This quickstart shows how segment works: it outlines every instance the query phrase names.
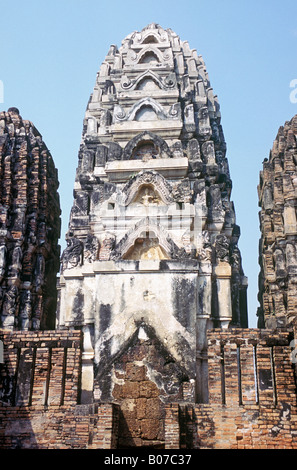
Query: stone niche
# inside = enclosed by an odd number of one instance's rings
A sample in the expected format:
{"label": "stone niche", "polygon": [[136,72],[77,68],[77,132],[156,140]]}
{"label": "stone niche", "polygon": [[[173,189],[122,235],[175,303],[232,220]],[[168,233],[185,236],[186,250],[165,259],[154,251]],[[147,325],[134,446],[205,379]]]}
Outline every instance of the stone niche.
{"label": "stone niche", "polygon": [[164,431],[164,419],[165,415],[164,402],[170,396],[172,400],[179,400],[183,399],[182,381],[187,379],[185,372],[180,369],[173,357],[168,354],[154,335],[148,336],[145,327],[141,326],[135,334],[120,357],[115,360],[109,372],[101,380],[107,388],[112,387],[111,393],[112,401],[120,404],[119,431],[118,449],[138,446],[142,447],[147,446],[158,448],[164,447],[165,436]]}

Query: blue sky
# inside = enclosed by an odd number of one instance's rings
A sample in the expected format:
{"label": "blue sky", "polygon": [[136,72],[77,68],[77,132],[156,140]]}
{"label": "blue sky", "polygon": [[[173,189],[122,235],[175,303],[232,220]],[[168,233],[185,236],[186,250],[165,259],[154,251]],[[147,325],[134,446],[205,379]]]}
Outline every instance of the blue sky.
{"label": "blue sky", "polygon": [[62,215],[61,246],[65,246],[64,240],[67,229],[84,114],[89,97],[92,92],[98,70],[111,44],[120,45],[123,38],[135,30],[140,30],[153,21],[165,28],[171,28],[204,58],[212,86],[221,106],[222,124],[227,144],[227,152],[233,185],[232,198],[235,205],[237,221],[241,228],[240,246],[244,270],[249,279],[249,327],[256,327],[258,276],[258,253],[259,231],[257,189],[263,159],[268,156],[279,127],[297,113],[297,103],[291,102],[290,94],[296,97],[290,83],[297,78],[297,0],[223,0],[148,0],[144,2],[133,0],[118,1],[92,0],[32,0],[7,2],[0,0],[0,82],[3,86],[3,97],[0,90],[0,111],[13,106],[19,108],[21,116],[32,121],[41,134],[54,159],[59,174]]}

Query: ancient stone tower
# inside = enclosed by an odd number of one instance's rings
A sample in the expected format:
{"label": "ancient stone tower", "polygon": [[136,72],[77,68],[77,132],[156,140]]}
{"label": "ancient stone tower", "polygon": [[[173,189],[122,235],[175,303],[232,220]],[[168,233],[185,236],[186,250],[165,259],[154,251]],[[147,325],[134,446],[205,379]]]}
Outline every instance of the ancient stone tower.
{"label": "ancient stone tower", "polygon": [[269,156],[263,163],[263,169],[260,174],[260,182],[258,188],[259,197],[261,237],[259,251],[259,257],[261,269],[259,280],[259,297],[260,307],[258,312],[259,322],[259,327],[263,328],[288,327],[296,317],[297,311],[297,299],[296,295],[297,279],[297,256],[296,252],[297,232],[296,208],[297,202],[297,146],[296,142],[297,130],[297,115],[291,121],[280,127]]}
{"label": "ancient stone tower", "polygon": [[135,32],[124,39],[120,48],[112,45],[100,69],[86,111],[74,190],[74,199],[67,236],[67,247],[62,256],[59,328],[83,328],[84,342],[82,378],[83,389],[82,400],[115,401],[125,396],[125,381],[129,376],[127,362],[131,365],[130,373],[142,375],[163,401],[184,399],[203,401],[207,395],[206,330],[213,327],[247,326],[246,292],[247,282],[242,270],[238,241],[240,233],[235,220],[234,206],[230,199],[232,185],[230,177],[217,97],[211,87],[203,59],[172,31],[162,29],[158,24],[151,24],[139,32]]}
{"label": "ancient stone tower", "polygon": [[59,269],[59,261],[60,255],[58,241],[60,234],[60,211],[57,173],[52,158],[39,133],[31,122],[22,119],[17,108],[12,108],[0,114],[0,326],[6,330],[28,330],[51,329],[55,327],[57,295],[56,290],[56,276]]}

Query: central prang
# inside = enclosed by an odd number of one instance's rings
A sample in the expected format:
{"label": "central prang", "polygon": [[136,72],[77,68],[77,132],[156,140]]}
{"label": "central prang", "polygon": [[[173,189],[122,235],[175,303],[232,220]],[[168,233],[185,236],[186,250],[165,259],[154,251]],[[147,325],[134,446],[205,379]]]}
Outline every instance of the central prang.
{"label": "central prang", "polygon": [[67,236],[67,247],[63,253],[60,286],[60,307],[58,322],[60,328],[81,328],[84,332],[84,347],[82,361],[82,401],[87,403],[95,400],[122,403],[124,409],[142,406],[141,398],[149,399],[148,388],[159,403],[178,401],[205,402],[207,395],[206,331],[210,328],[247,327],[246,293],[247,281],[242,269],[238,242],[240,231],[235,220],[234,205],[230,199],[232,183],[230,177],[218,102],[211,87],[203,59],[172,31],[162,29],[158,24],[152,24],[123,40],[121,48],[112,45],[100,69],[86,111],[74,191],[74,199]]}

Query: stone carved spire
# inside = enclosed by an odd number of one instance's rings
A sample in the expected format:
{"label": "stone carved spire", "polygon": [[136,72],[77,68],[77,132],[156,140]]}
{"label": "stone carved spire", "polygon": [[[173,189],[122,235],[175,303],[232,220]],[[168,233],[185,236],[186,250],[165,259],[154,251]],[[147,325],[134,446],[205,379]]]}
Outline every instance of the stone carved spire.
{"label": "stone carved spire", "polygon": [[296,255],[297,243],[297,221],[296,216],[297,194],[297,146],[296,142],[297,130],[297,116],[294,116],[291,121],[280,127],[269,156],[263,163],[263,169],[260,174],[260,180],[258,191],[260,211],[259,216],[260,220],[261,238],[259,248],[260,271],[259,280],[259,293],[258,297],[260,304],[258,311],[259,327],[284,327],[288,325],[296,318],[297,312],[296,290],[297,278],[297,259]]}
{"label": "stone carved spire", "polygon": [[60,211],[57,173],[52,158],[39,133],[30,121],[23,120],[16,108],[11,108],[6,112],[0,112],[0,277],[0,324],[3,329],[43,329],[54,328],[56,311],[56,276],[59,269],[59,250],[58,241],[60,234]]}
{"label": "stone carved spire", "polygon": [[[120,47],[112,45],[100,68],[85,114],[67,241],[70,246],[81,246],[82,255],[77,264],[69,247],[62,256],[60,326],[89,327],[93,338],[95,369],[104,382],[109,377],[113,354],[119,355],[141,326],[148,336],[156,334],[162,345],[174,359],[175,380],[184,370],[189,381],[196,380],[196,354],[203,363],[206,344],[206,329],[210,327],[247,326],[246,290],[247,284],[242,268],[238,241],[240,233],[231,199],[231,182],[218,100],[211,86],[203,59],[171,30],[165,30],[155,23],[126,37]],[[96,396],[107,399],[106,391],[113,389],[103,385],[98,378]],[[84,371],[91,367],[89,351]],[[171,329],[168,337],[168,324]]]}

